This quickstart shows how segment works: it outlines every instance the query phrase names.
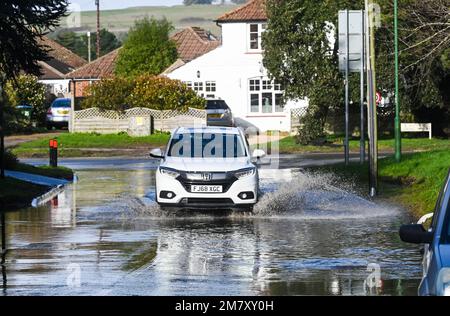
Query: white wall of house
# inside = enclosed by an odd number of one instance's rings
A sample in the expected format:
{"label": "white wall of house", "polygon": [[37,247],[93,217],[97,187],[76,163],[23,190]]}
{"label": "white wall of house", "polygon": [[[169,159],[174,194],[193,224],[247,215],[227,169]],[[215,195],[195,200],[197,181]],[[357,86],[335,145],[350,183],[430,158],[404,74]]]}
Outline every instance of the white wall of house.
{"label": "white wall of house", "polygon": [[303,100],[299,101],[289,101],[285,104],[278,104],[282,93],[280,86],[270,82],[267,77],[267,72],[262,65],[261,34],[265,25],[261,23],[224,23],[222,27],[222,46],[190,62],[168,74],[168,77],[186,82],[201,95],[212,98],[220,98],[226,101],[231,109],[237,124],[241,126],[254,126],[262,131],[271,130],[290,131],[290,108],[307,106],[307,102]]}
{"label": "white wall of house", "polygon": [[50,80],[39,80],[39,82],[45,84],[48,88],[50,93],[51,93],[57,96],[62,96],[67,97],[69,94],[69,84],[70,80],[66,79],[54,79]]}

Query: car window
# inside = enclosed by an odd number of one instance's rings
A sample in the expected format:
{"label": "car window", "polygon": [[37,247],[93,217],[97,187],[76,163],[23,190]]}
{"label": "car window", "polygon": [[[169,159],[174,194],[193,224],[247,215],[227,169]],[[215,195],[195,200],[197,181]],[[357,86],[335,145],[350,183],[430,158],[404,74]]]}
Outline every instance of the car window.
{"label": "car window", "polygon": [[52,104],[51,106],[54,108],[70,108],[71,106],[71,101],[69,100],[55,100]]}
{"label": "car window", "polygon": [[449,201],[446,213],[445,221],[444,226],[444,236],[443,243],[448,244],[450,244],[450,201]]}
{"label": "car window", "polygon": [[208,100],[207,102],[206,109],[209,110],[225,110],[229,109],[229,108],[225,101],[221,100]]}
{"label": "car window", "polygon": [[445,201],[445,194],[447,187],[447,186],[449,179],[450,173],[445,180],[445,184],[442,188],[439,195],[434,211],[431,227],[432,231],[435,231],[441,210]]}
{"label": "car window", "polygon": [[[446,198],[447,200],[448,198],[447,204],[447,208],[445,212],[445,214],[443,226],[443,232],[441,236],[441,242],[446,244],[450,244],[450,195],[448,191],[450,190],[450,171],[448,177],[446,181],[446,186],[448,186],[442,190],[446,190],[441,193],[442,194],[441,199],[441,204],[444,204]],[[444,193],[447,192],[447,194]]]}
{"label": "car window", "polygon": [[176,134],[172,140],[169,147],[168,156],[176,157],[195,158],[231,158],[246,157],[246,150],[244,144],[240,135],[236,134],[214,133],[183,133],[181,134]]}

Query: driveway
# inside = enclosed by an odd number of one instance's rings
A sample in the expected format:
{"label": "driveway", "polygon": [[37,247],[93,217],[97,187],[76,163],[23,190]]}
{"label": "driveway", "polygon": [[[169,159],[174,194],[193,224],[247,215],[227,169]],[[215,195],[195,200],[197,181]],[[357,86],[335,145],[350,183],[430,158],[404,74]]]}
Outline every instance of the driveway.
{"label": "driveway", "polygon": [[53,136],[56,137],[60,135],[60,134],[65,132],[61,131],[56,131],[54,132],[42,133],[38,133],[26,135],[17,135],[9,136],[5,137],[5,146],[6,148],[10,147],[14,147],[22,143],[23,143],[35,140],[42,138]]}

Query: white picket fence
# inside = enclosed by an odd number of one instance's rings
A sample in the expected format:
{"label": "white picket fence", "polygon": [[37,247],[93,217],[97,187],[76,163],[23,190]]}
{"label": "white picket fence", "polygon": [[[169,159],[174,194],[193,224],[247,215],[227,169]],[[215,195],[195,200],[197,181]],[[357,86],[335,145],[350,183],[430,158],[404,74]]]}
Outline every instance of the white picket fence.
{"label": "white picket fence", "polygon": [[152,128],[151,124],[152,122],[151,117],[153,117],[153,130],[169,131],[181,126],[197,126],[206,125],[206,111],[197,109],[191,108],[184,112],[175,110],[168,110],[162,111],[145,108],[133,108],[122,112],[101,110],[97,108],[91,108],[85,110],[75,111],[73,117],[70,131],[74,133],[89,133],[94,132],[104,134],[126,132],[131,135],[136,136],[142,136],[149,135]]}

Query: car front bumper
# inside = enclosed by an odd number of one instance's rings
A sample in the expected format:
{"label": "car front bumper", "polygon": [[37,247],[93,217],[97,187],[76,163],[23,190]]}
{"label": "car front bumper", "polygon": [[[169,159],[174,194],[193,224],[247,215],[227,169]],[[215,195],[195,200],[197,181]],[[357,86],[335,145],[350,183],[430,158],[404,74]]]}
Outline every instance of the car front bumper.
{"label": "car front bumper", "polygon": [[[231,183],[227,183],[222,185],[224,192],[220,193],[194,193],[189,191],[189,186],[194,184],[188,183],[183,183],[179,180],[166,175],[161,174],[158,169],[156,179],[156,193],[157,201],[161,206],[183,208],[206,209],[230,209],[251,208],[258,200],[258,178],[256,174],[251,176],[235,180]],[[170,199],[163,197],[162,192],[170,192],[174,194],[174,197]],[[196,182],[195,185],[219,185],[216,183],[205,182]],[[247,194],[247,198],[242,198],[243,193]]]}

